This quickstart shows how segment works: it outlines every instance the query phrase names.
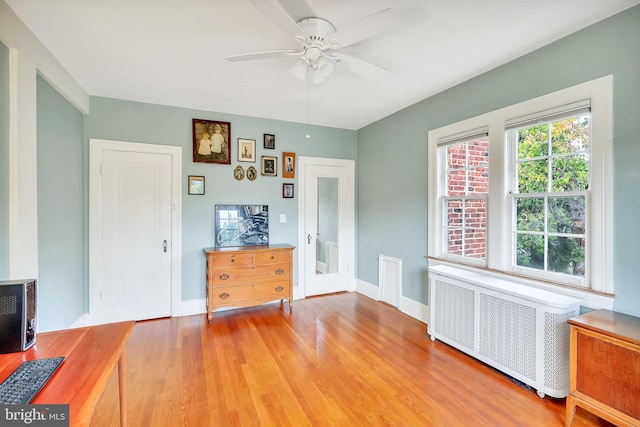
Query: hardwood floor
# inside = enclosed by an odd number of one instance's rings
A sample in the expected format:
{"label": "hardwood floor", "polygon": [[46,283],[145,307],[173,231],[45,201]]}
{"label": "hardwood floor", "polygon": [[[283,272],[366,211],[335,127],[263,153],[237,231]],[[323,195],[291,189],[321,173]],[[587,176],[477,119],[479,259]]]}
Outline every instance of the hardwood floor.
{"label": "hardwood floor", "polygon": [[[508,377],[441,342],[432,342],[426,332],[426,325],[384,304],[355,293],[344,293],[295,301],[293,313],[289,314],[288,306],[275,304],[214,313],[213,323],[208,324],[205,315],[137,322],[127,345],[128,421],[131,426],[425,426],[564,426],[565,399],[539,398],[534,391],[519,385]],[[114,375],[97,406],[91,426],[119,426],[116,376]],[[604,426],[608,424],[579,410],[574,426]]]}

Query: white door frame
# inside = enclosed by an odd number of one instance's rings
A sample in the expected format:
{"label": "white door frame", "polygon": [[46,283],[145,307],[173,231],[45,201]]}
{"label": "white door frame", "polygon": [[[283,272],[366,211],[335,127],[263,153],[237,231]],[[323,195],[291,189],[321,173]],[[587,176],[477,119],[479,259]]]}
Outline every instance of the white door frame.
{"label": "white door frame", "polygon": [[170,248],[171,254],[171,316],[180,315],[181,298],[182,222],[181,214],[182,188],[181,180],[182,170],[182,147],[97,139],[90,139],[89,202],[89,324],[100,324],[103,318],[100,296],[102,286],[101,280],[102,238],[102,189],[101,168],[104,151],[119,151],[169,155],[171,159],[171,180],[172,206],[171,227],[172,231]]}
{"label": "white door frame", "polygon": [[[340,242],[341,251],[346,251],[345,259],[347,264],[348,280],[347,290],[352,291],[356,290],[355,269],[355,160],[299,156],[298,163],[298,221],[298,298],[304,298],[306,294],[306,280],[305,273],[307,268],[306,261],[306,251],[308,246],[306,240],[306,184],[306,167],[312,165],[342,167],[346,167],[348,171],[348,190],[345,195],[344,208],[347,219],[345,226],[345,242]],[[315,264],[311,268],[315,269]]]}

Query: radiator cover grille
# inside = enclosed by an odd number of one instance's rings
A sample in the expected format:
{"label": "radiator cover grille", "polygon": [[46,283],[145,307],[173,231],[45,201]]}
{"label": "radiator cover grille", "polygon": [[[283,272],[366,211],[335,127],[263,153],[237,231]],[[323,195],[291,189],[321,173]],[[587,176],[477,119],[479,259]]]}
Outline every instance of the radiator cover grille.
{"label": "radiator cover grille", "polygon": [[532,380],[536,379],[536,361],[535,356],[536,334],[536,309],[531,307],[493,296],[480,293],[480,299],[479,346],[478,350],[480,354]]}
{"label": "radiator cover grille", "polygon": [[430,267],[429,274],[430,315],[429,330],[432,339],[438,339],[506,373],[536,389],[541,398],[546,394],[560,398],[567,396],[569,388],[569,327],[566,320],[579,314],[580,303],[579,299],[540,290],[488,276],[446,266]]}

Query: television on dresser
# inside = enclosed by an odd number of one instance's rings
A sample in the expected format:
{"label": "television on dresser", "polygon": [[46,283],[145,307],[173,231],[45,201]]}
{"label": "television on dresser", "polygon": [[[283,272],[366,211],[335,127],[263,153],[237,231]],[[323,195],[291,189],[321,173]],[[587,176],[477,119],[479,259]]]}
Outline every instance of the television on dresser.
{"label": "television on dresser", "polygon": [[268,205],[251,205],[231,204],[225,205],[215,205],[215,247],[232,247],[269,245],[269,220]]}

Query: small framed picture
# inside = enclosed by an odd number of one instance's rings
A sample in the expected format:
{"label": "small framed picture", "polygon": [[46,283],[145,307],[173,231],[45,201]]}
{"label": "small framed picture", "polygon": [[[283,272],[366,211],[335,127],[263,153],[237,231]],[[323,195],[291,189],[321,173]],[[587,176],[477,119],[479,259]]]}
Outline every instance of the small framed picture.
{"label": "small framed picture", "polygon": [[273,134],[264,134],[264,148],[267,149],[275,149],[275,135]]}
{"label": "small framed picture", "polygon": [[283,178],[295,178],[295,153],[291,152],[283,152],[282,154],[283,158],[283,162],[282,175]]}
{"label": "small framed picture", "polygon": [[234,178],[239,181],[243,179],[245,175],[245,171],[244,171],[243,167],[238,165],[234,170]]}
{"label": "small framed picture", "polygon": [[231,126],[230,122],[214,121],[198,119],[192,119],[193,129],[193,162],[197,162],[227,164],[231,164]]}
{"label": "small framed picture", "polygon": [[292,183],[283,183],[282,190],[282,197],[285,198],[294,198],[294,184]]}
{"label": "small framed picture", "polygon": [[193,176],[189,175],[188,178],[188,194],[193,195],[205,195],[205,176]]}
{"label": "small framed picture", "polygon": [[261,169],[261,174],[265,176],[277,176],[277,157],[267,156],[262,156]]}
{"label": "small framed picture", "polygon": [[238,162],[256,162],[256,141],[252,139],[248,139],[238,138]]}
{"label": "small framed picture", "polygon": [[253,181],[256,179],[257,175],[257,171],[254,166],[250,166],[247,170],[246,172],[246,176],[249,181]]}

